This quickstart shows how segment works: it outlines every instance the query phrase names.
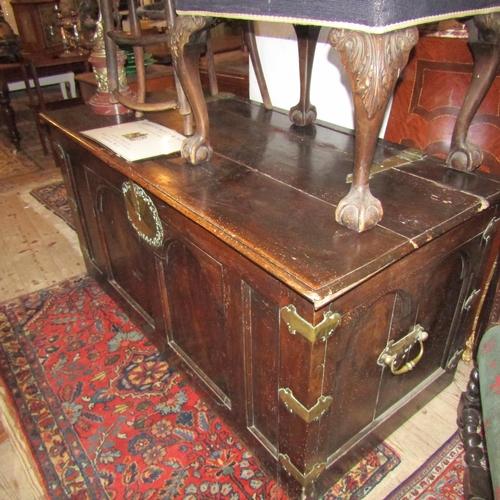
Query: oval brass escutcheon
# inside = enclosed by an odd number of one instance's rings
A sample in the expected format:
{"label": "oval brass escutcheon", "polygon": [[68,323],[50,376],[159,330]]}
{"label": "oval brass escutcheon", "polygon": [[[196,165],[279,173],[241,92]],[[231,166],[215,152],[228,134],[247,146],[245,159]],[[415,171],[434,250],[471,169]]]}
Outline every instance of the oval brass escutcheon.
{"label": "oval brass escutcheon", "polygon": [[130,181],[123,183],[122,187],[128,219],[140,237],[150,245],[156,247],[160,247],[163,242],[163,228],[156,208],[152,200],[143,188]]}

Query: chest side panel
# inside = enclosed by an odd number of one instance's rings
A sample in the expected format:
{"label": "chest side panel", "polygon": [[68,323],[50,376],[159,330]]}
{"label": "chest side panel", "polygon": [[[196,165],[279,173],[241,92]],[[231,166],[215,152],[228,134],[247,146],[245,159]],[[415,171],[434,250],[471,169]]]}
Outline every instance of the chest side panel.
{"label": "chest side panel", "polygon": [[[448,367],[453,369],[456,352],[463,346],[464,338],[473,318],[464,304],[476,285],[487,247],[481,233],[492,219],[493,213],[483,213],[474,223],[468,223],[418,250],[339,299],[331,307],[342,315],[342,323],[328,343],[324,393],[333,396],[332,411],[324,425],[331,453],[345,446],[361,430],[370,427],[376,419],[423,384],[427,383]],[[421,343],[416,338],[405,346],[390,350],[394,355],[394,362],[387,365],[381,357],[384,350],[412,333],[418,324],[427,334]],[[415,362],[408,371],[404,368],[408,362]]]}

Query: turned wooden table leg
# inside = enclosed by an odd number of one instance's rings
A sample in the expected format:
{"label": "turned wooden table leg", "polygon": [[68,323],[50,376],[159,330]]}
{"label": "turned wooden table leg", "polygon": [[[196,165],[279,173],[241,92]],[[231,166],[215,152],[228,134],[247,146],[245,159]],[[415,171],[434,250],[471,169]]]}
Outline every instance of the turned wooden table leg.
{"label": "turned wooden table leg", "polygon": [[15,113],[10,103],[10,99],[8,85],[6,80],[2,79],[0,81],[0,111],[2,115],[7,126],[10,138],[15,148],[14,152],[17,153],[20,149],[20,142],[21,138],[16,125],[15,117]]}
{"label": "turned wooden table leg", "polygon": [[293,25],[297,36],[299,57],[300,85],[300,99],[298,104],[290,109],[289,115],[290,119],[295,125],[302,126],[306,126],[312,124],[315,120],[317,115],[316,108],[310,102],[310,89],[313,63],[318,36],[321,28],[318,26],[313,26]]}
{"label": "turned wooden table leg", "polygon": [[347,72],[351,84],[354,102],[356,139],[353,175],[353,180],[349,193],[340,202],[336,211],[337,222],[353,230],[360,232],[373,228],[382,218],[383,210],[380,201],[371,194],[369,187],[369,176],[376,144],[385,112],[399,74],[406,64],[410,50],[418,40],[418,29],[414,27],[383,34],[373,34],[341,29],[334,29],[330,32],[329,41],[340,53],[342,62]]}
{"label": "turned wooden table leg", "polygon": [[481,103],[495,79],[500,63],[500,12],[484,15],[480,15],[468,22],[469,34],[469,44],[474,60],[473,77],[462,106],[453,132],[449,154],[447,160],[448,165],[456,170],[471,171],[478,167],[482,162],[483,157],[481,149],[467,140],[467,135],[472,121]]}
{"label": "turned wooden table leg", "polygon": [[194,134],[183,142],[181,153],[183,158],[188,162],[195,165],[210,159],[213,151],[209,139],[209,119],[200,79],[199,68],[200,57],[205,45],[206,28],[212,23],[212,19],[199,16],[180,16],[176,20],[171,40],[173,63],[194,115],[196,130]]}

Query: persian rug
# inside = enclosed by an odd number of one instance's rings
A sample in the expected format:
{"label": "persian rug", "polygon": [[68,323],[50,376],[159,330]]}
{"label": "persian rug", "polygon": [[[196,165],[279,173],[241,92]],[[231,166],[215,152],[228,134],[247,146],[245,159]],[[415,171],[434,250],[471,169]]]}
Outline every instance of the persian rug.
{"label": "persian rug", "polygon": [[386,500],[408,500],[421,499],[444,500],[456,500],[464,498],[463,489],[463,478],[465,469],[464,450],[457,431],[416,471],[387,497]]}
{"label": "persian rug", "polygon": [[37,187],[30,191],[30,194],[47,208],[64,220],[73,230],[74,228],[71,210],[68,202],[66,189],[63,182],[57,182],[47,185]]}
{"label": "persian rug", "polygon": [[[285,500],[285,496],[276,483],[265,475],[252,455],[219,417],[209,408],[188,383],[159,353],[128,318],[91,278],[82,276],[61,283],[49,288],[0,304],[0,371],[10,392],[11,402],[17,411],[35,460],[43,477],[49,497],[53,499],[128,499],[132,500],[212,498],[234,500],[240,499]],[[401,461],[387,445],[381,444],[327,493],[326,498],[361,498]]]}

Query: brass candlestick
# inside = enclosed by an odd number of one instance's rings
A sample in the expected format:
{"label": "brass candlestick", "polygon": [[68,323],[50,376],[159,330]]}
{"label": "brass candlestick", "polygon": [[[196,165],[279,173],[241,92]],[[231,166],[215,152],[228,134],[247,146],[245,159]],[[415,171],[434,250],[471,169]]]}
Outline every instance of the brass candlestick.
{"label": "brass candlestick", "polygon": [[[101,12],[96,24],[96,29],[94,39],[94,46],[89,61],[92,65],[97,84],[97,92],[90,98],[89,103],[94,113],[105,115],[111,115],[124,114],[133,112],[134,111],[116,102],[111,102],[110,97],[111,97],[106,59],[105,37]],[[117,50],[118,81],[120,93],[129,99],[135,100],[136,96],[128,86],[126,78],[125,65],[126,57],[121,50]]]}

